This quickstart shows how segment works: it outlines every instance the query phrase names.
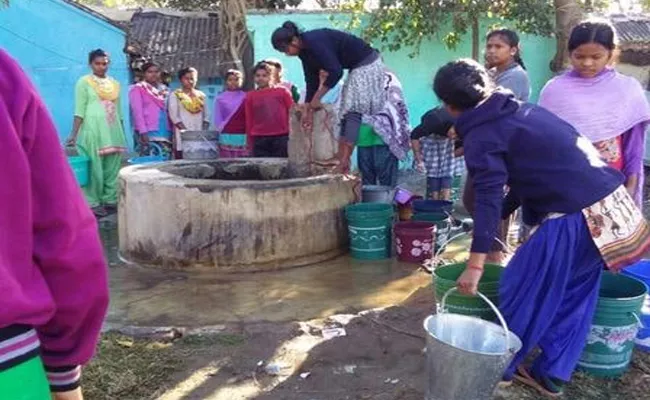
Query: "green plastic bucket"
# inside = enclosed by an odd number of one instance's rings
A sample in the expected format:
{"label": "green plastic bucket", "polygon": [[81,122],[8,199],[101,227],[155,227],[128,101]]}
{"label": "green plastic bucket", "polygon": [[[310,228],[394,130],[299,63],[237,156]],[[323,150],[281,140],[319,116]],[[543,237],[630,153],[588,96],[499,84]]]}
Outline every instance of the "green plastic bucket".
{"label": "green plastic bucket", "polygon": [[604,272],[602,277],[598,301],[591,329],[588,336],[586,345],[578,364],[579,368],[593,376],[614,378],[623,375],[628,369],[632,356],[635,340],[639,327],[639,315],[647,290],[644,283],[636,279],[623,275]]}
{"label": "green plastic bucket", "polygon": [[[487,303],[477,296],[467,296],[454,292],[448,296],[447,305],[448,312],[458,314],[474,316],[490,321],[495,320],[496,316],[494,312]],[[437,302],[440,302],[441,298],[447,291],[456,286],[456,282],[464,270],[466,265],[465,263],[457,263],[436,268],[433,273],[434,285]],[[504,269],[502,266],[493,264],[486,264],[484,273],[479,282],[478,291],[482,293],[491,300],[494,304],[498,305],[499,289],[499,280]]]}
{"label": "green plastic bucket", "polygon": [[390,257],[391,244],[392,240],[391,229],[394,211],[393,206],[389,204],[369,203],[360,203],[347,206],[345,210],[348,223],[348,227],[350,240],[350,248],[352,257],[356,259],[367,260],[372,260],[385,259]]}

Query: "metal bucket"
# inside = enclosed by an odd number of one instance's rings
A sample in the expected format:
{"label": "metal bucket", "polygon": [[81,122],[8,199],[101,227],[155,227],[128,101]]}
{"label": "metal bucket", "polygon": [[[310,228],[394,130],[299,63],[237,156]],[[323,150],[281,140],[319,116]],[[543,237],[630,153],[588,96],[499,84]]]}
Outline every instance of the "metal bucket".
{"label": "metal bucket", "polygon": [[392,204],[394,197],[395,189],[389,186],[369,185],[364,185],[362,188],[362,202],[367,203],[375,203]]}
{"label": "metal bucket", "polygon": [[443,297],[437,314],[428,317],[424,322],[424,328],[427,333],[427,374],[428,378],[426,400],[489,400],[493,398],[493,393],[514,356],[521,348],[522,344],[519,338],[508,330],[507,324],[497,308],[487,297],[480,293],[477,294],[491,306],[499,319],[500,325],[470,316],[446,313],[445,306],[447,298],[457,288],[452,288]]}
{"label": "metal bucket", "polygon": [[181,131],[181,138],[183,155],[183,159],[190,160],[210,160],[217,159],[219,154],[218,143],[218,133],[215,131]]}

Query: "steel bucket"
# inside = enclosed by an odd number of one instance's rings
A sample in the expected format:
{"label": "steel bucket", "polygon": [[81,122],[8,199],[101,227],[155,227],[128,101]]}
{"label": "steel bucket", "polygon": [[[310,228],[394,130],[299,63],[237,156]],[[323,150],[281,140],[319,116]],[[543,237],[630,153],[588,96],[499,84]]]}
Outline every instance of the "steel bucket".
{"label": "steel bucket", "polygon": [[373,203],[392,204],[394,197],[395,189],[389,186],[369,185],[362,185],[362,202],[367,203]]}
{"label": "steel bucket", "polygon": [[427,317],[424,322],[424,328],[427,333],[427,375],[428,379],[426,400],[489,400],[493,398],[494,392],[506,369],[522,345],[520,339],[508,329],[507,324],[497,308],[487,297],[480,293],[477,294],[489,304],[496,314],[501,326],[475,317],[446,313],[445,306],[449,294],[458,289],[452,288],[443,297],[437,314]]}

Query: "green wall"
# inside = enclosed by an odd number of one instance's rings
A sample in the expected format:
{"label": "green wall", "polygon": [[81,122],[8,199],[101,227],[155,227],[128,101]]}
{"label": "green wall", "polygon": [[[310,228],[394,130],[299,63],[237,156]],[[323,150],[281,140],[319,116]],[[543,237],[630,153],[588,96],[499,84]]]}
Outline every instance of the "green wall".
{"label": "green wall", "polygon": [[[423,43],[419,55],[415,58],[408,58],[409,51],[390,52],[384,51],[382,54],[388,67],[398,75],[404,87],[405,95],[409,108],[411,123],[417,124],[421,115],[438,103],[431,88],[433,75],[438,68],[452,59],[471,56],[471,41],[468,36],[455,51],[448,51],[439,39]],[[255,61],[270,57],[278,58],[283,62],[285,70],[285,79],[291,81],[300,87],[304,87],[304,80],[300,61],[296,58],[287,57],[273,49],[270,42],[271,33],[286,20],[292,20],[305,29],[312,29],[326,27],[336,27],[331,20],[332,13],[314,12],[304,12],[300,13],[285,12],[281,13],[249,13],[248,18],[248,27],[253,33]],[[542,86],[552,76],[548,66],[554,53],[555,41],[550,38],[522,35],[522,55],[530,76],[533,90],[532,100],[535,101]],[[343,18],[340,14],[337,18]]]}

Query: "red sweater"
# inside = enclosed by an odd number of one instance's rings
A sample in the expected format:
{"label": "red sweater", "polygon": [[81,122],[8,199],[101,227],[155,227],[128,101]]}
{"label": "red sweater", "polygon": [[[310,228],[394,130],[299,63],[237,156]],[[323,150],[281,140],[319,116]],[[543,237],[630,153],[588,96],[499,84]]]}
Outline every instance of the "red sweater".
{"label": "red sweater", "polygon": [[250,136],[274,136],[287,135],[289,132],[289,112],[294,103],[290,93],[284,88],[271,88],[248,92],[245,102],[246,133]]}

